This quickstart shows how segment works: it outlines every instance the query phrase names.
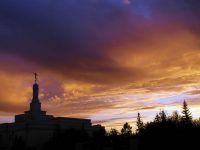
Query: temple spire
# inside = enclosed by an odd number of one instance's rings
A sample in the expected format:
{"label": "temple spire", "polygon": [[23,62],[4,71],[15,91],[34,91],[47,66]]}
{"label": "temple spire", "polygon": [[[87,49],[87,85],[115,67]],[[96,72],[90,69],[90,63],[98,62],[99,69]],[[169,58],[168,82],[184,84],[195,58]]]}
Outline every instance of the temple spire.
{"label": "temple spire", "polygon": [[37,83],[38,75],[36,72],[34,74],[33,72],[35,79],[35,83]]}
{"label": "temple spire", "polygon": [[38,75],[39,74],[35,73],[34,72],[35,82],[33,85],[33,94],[32,101],[30,105],[30,110],[33,112],[37,112],[37,113],[41,111],[41,104],[39,100],[39,86],[37,82],[38,76]]}
{"label": "temple spire", "polygon": [[39,74],[35,73],[34,72],[35,82],[33,86],[33,102],[34,100],[39,101],[39,95],[38,97],[39,93],[39,86],[37,82],[38,77],[37,79],[38,75]]}

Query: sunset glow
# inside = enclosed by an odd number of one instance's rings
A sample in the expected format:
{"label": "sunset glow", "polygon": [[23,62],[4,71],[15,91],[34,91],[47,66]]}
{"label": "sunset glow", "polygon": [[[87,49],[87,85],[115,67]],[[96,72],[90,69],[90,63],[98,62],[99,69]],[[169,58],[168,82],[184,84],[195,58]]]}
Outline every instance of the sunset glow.
{"label": "sunset glow", "polygon": [[42,107],[50,114],[57,116],[88,118],[92,119],[94,124],[101,124],[107,127],[107,129],[114,128],[120,129],[125,122],[129,122],[134,128],[137,115],[139,111],[144,121],[148,121],[153,119],[156,113],[163,109],[169,114],[177,109],[181,114],[182,102],[186,100],[195,118],[200,118],[200,20],[200,2],[193,0],[169,0],[165,1],[161,0],[85,0],[49,1],[33,0],[30,4],[23,1],[8,0],[6,1],[0,1],[0,40],[0,122],[12,122],[15,114],[20,113],[28,109],[31,98],[32,86],[34,80],[32,72],[38,72],[39,76],[40,92],[40,99],[42,103]]}

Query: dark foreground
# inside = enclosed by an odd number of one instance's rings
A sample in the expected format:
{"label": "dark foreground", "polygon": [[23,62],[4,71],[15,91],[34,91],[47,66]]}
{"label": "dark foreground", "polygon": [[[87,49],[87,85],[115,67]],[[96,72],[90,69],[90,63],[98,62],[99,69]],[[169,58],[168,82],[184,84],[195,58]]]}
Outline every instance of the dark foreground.
{"label": "dark foreground", "polygon": [[137,129],[135,133],[132,133],[132,127],[126,122],[120,132],[115,129],[111,129],[111,131],[107,133],[104,129],[97,131],[90,135],[84,130],[67,130],[63,132],[59,133],[55,135],[47,142],[41,146],[30,147],[26,147],[26,143],[20,138],[15,138],[15,139],[11,147],[7,147],[3,144],[0,136],[0,150],[34,150],[38,149],[43,150],[174,150],[188,150],[199,149],[199,145],[200,141],[199,137],[200,135],[200,120],[193,120],[186,103],[184,101],[182,116],[175,112],[170,116],[166,115],[165,110],[158,113],[153,121],[145,124],[143,123],[138,112],[137,125]]}
{"label": "dark foreground", "polygon": [[[155,120],[154,122],[148,123],[135,134],[129,133],[129,128],[125,126],[124,131],[119,134],[117,130],[113,129],[107,134],[104,130],[96,132],[91,137],[84,131],[72,130],[68,130],[62,133],[56,135],[41,147],[39,149],[46,150],[106,150],[164,150],[172,150],[170,149],[183,150],[198,149],[200,140],[199,139],[200,131],[200,127],[199,122],[178,122],[175,120],[166,119],[168,120]],[[16,150],[30,150],[37,149],[39,148],[34,147],[30,148],[26,147],[22,139],[16,138],[11,148],[9,149]],[[1,150],[6,149],[1,144]]]}

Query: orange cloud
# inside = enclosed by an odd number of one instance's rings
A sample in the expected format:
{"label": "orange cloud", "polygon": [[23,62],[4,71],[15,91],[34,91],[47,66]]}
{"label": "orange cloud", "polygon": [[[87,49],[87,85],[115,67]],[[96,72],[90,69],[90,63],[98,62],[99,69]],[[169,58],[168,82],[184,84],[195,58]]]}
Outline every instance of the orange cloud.
{"label": "orange cloud", "polygon": [[[141,5],[139,1],[124,0],[118,2],[121,4],[111,2],[107,4],[106,1],[92,1],[87,3],[82,3],[78,8],[77,1],[70,5],[60,5],[61,9],[55,8],[55,16],[47,17],[46,8],[44,10],[21,8],[19,13],[15,5],[12,13],[4,12],[4,24],[1,26],[6,28],[4,35],[8,35],[8,40],[4,39],[0,48],[0,70],[0,81],[1,85],[0,90],[0,114],[2,118],[12,116],[27,109],[31,96],[32,72],[38,72],[43,109],[57,116],[85,117],[89,118],[95,114],[102,115],[106,112],[112,115],[106,120],[96,120],[107,126],[121,126],[128,118],[112,117],[122,114],[136,113],[140,111],[145,113],[145,121],[150,120],[161,107],[169,110],[181,108],[181,103],[184,98],[188,98],[196,117],[200,112],[197,108],[199,106],[200,72],[200,55],[199,51],[200,47],[199,36],[198,15],[194,15],[198,10],[189,10],[190,7],[195,7],[191,4],[189,8],[182,3],[177,7],[168,4],[175,3],[174,1],[166,2],[153,1],[150,6],[147,1],[146,5]],[[31,14],[36,14],[35,10],[41,11],[39,19],[33,18]],[[26,14],[29,21],[25,22],[21,14]],[[67,16],[70,14],[65,10],[71,10],[75,16]],[[10,24],[18,24],[10,28]],[[21,28],[25,23],[27,28]],[[183,6],[188,10],[182,11]],[[9,37],[11,30],[14,34]],[[75,22],[79,20],[84,20],[84,22]],[[122,2],[129,5],[125,7]],[[8,24],[7,19],[12,22]],[[33,8],[38,7],[35,4]],[[33,26],[33,22],[37,24]],[[63,8],[64,6],[70,9]],[[19,31],[21,36],[18,35]]]}

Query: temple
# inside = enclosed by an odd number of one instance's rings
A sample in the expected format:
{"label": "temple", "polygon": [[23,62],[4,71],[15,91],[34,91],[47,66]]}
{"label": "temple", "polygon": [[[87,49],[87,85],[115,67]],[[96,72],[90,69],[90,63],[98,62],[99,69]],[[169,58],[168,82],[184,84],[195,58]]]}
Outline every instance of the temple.
{"label": "temple", "polygon": [[25,111],[24,114],[16,115],[15,118],[15,123],[36,123],[34,122],[39,123],[53,123],[51,122],[56,120],[55,119],[52,115],[46,115],[46,111],[42,111],[41,108],[41,104],[39,98],[39,85],[37,83],[37,74],[35,74],[35,82],[33,86],[33,93],[32,100],[30,104],[30,109],[29,111]]}
{"label": "temple", "polygon": [[24,140],[27,146],[39,146],[43,144],[56,134],[59,130],[59,132],[69,129],[85,130],[88,134],[92,135],[92,133],[98,130],[103,129],[105,128],[100,125],[96,125],[94,126],[93,127],[90,119],[69,118],[63,117],[55,117],[52,115],[47,115],[46,112],[41,109],[41,103],[39,99],[39,85],[37,79],[37,74],[35,74],[35,81],[33,85],[33,92],[32,99],[30,104],[30,108],[29,110],[24,112],[24,114],[20,114],[15,116],[15,122],[13,123],[8,123],[0,124],[0,135],[4,140],[4,144],[7,145],[12,145],[12,138],[17,138],[15,137],[21,138]]}

